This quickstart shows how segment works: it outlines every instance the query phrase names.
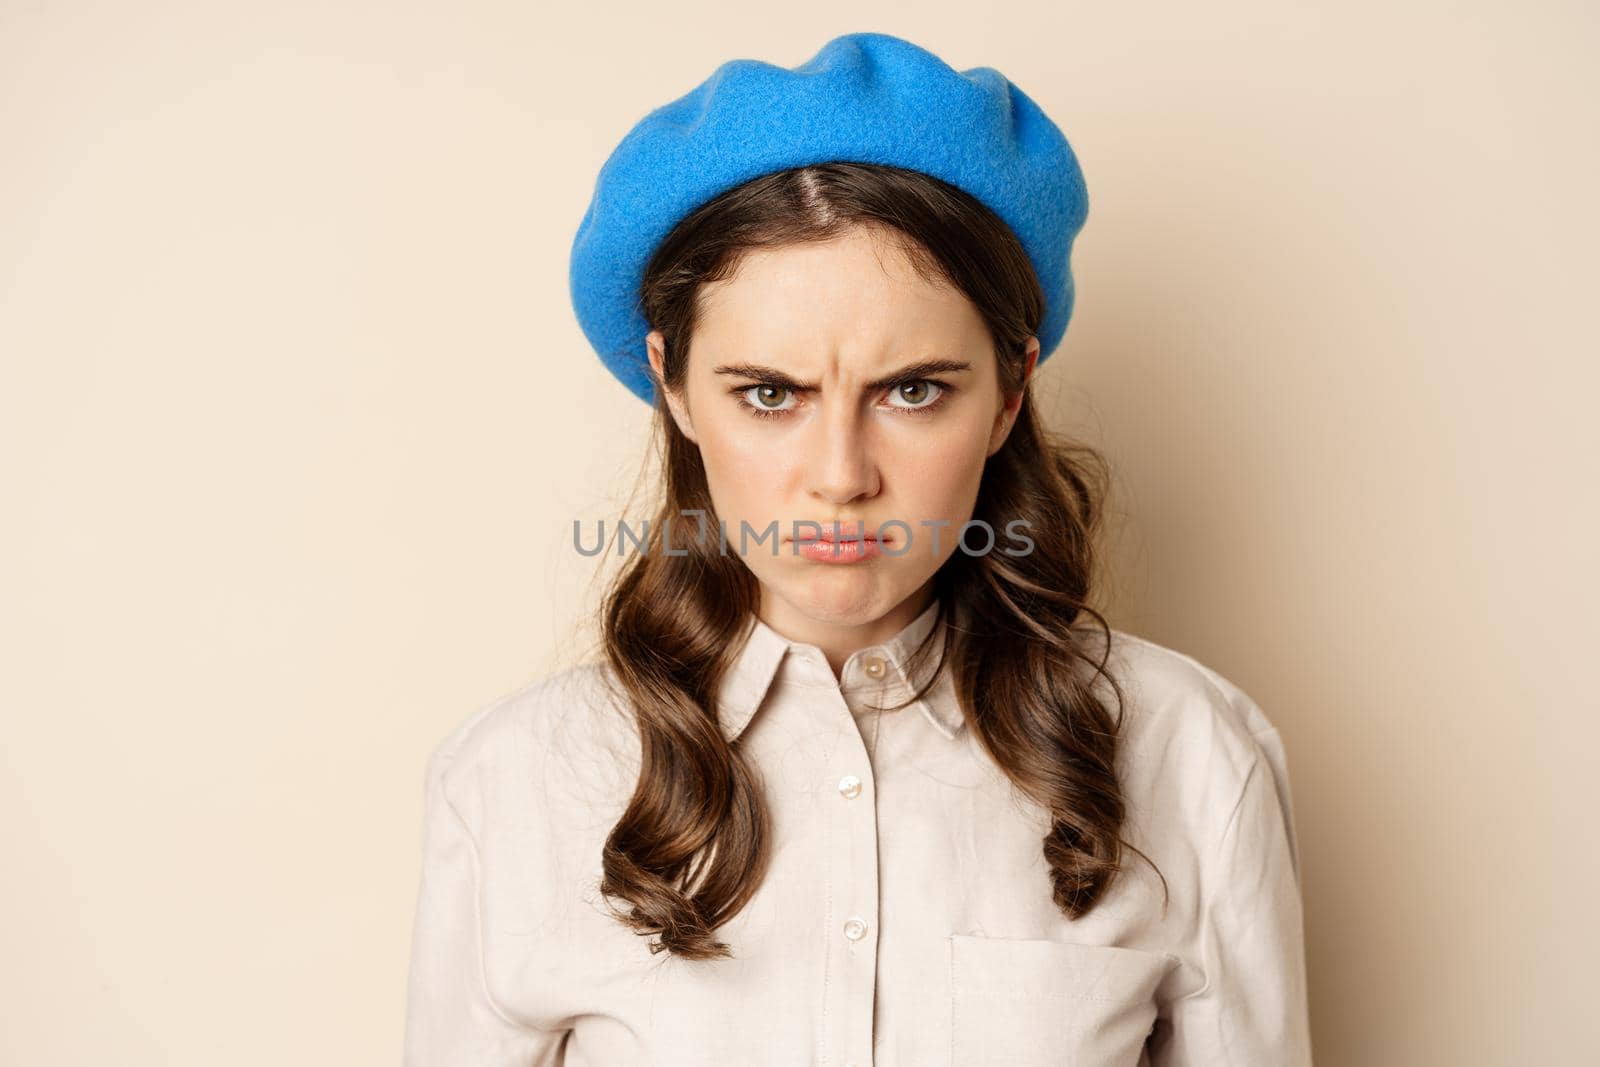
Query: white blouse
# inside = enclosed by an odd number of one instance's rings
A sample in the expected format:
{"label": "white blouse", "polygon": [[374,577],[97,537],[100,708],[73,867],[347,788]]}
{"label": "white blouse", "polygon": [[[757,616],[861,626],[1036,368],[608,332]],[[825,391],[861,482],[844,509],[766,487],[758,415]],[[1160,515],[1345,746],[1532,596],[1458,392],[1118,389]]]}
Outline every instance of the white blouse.
{"label": "white blouse", "polygon": [[406,1067],[623,1067],[627,1065],[1092,1065],[1096,1067],[1300,1067],[1311,1063],[1298,854],[1284,749],[1276,730],[1246,693],[1190,656],[1115,630],[1110,664],[1127,697],[1118,767],[1129,813],[1120,833],[1158,865],[1170,894],[1164,910],[1161,880],[1135,852],[1090,914],[1072,921],[1054,905],[1041,844],[1050,820],[1012,788],[966,727],[946,670],[926,700],[894,712],[868,708],[909,696],[908,654],[935,623],[937,602],[892,639],[851,654],[837,680],[819,648],[786,639],[757,618],[719,697],[722,728],[759,767],[771,818],[771,868],[750,904],[717,932],[734,958],[699,962],[648,952],[647,940],[613,919],[599,893],[601,844],[631,795],[640,758],[631,716],[605,688],[597,661],[545,677],[471,714],[436,749],[427,768],[421,874],[412,939],[404,1045]]}

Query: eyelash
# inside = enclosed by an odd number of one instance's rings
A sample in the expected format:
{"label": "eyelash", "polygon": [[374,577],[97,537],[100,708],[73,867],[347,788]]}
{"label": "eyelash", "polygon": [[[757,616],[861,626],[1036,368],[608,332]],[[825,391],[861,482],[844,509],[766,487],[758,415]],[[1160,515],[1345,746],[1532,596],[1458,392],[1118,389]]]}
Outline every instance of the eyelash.
{"label": "eyelash", "polygon": [[[927,415],[942,407],[948,398],[955,390],[943,380],[931,378],[908,378],[888,386],[891,392],[907,384],[918,383],[931,384],[939,389],[939,394],[931,403],[914,407],[889,406],[897,413],[914,416]],[[756,417],[766,419],[784,417],[793,414],[792,410],[777,410],[760,408],[745,399],[745,394],[764,385],[773,385],[793,393],[793,389],[771,382],[757,382],[736,387],[731,391],[742,407]]]}

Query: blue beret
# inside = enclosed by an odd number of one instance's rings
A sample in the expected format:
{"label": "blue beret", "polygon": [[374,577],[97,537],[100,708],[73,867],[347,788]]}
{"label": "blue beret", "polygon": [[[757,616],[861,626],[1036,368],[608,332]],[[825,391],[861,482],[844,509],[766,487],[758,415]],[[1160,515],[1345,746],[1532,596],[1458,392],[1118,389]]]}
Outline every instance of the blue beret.
{"label": "blue beret", "polygon": [[636,396],[653,403],[640,288],[648,258],[679,220],[713,197],[759,175],[817,162],[848,161],[892,165],[931,174],[973,195],[1011,227],[1028,254],[1044,290],[1045,314],[1038,331],[1041,363],[1060,344],[1075,301],[1069,251],[1087,215],[1087,193],[1080,167],[1063,133],[1028,96],[992,67],[957,72],[928,50],[884,33],[853,33],[831,39],[814,57],[792,70],[749,58],[726,61],[695,89],[647,114],[629,131],[603,164],[571,249],[568,284],[580,326],[603,362]]}

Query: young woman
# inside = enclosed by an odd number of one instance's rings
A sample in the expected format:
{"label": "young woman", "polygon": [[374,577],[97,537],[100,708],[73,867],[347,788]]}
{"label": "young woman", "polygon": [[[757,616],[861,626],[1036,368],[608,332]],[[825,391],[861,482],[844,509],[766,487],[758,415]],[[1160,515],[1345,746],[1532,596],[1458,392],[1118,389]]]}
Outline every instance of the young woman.
{"label": "young woman", "polygon": [[922,48],[882,33],[842,36],[794,71],[740,60],[639,123],[607,161],[573,250],[573,297],[586,333],[617,377],[654,405],[664,458],[660,505],[605,598],[602,655],[482,707],[441,743],[428,766],[423,866],[409,983],[405,1060],[411,1067],[658,1064],[1157,1065],[1292,1067],[1310,1063],[1298,861],[1283,744],[1247,694],[1191,657],[1110,628],[1090,603],[1104,465],[1094,452],[1051,438],[1028,403],[1030,377],[1061,338],[1073,300],[1067,252],[1087,213],[1080,170],[1062,135],[1023,93],[987,67],[958,74]]}

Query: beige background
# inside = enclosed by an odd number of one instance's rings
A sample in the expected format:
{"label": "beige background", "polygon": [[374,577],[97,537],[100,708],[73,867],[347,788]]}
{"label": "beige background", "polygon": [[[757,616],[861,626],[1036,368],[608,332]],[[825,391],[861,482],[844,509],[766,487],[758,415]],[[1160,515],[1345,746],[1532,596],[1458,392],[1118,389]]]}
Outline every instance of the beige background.
{"label": "beige background", "polygon": [[69,3],[6,2],[0,8],[0,687],[5,736],[0,752],[0,1058],[8,1066],[374,1064],[397,1061],[426,752],[468,712],[583,652],[593,567],[570,549],[570,521],[622,514],[647,413],[598,365],[567,304],[566,253],[601,161],[631,124],[737,55],[797,65],[837,33],[878,29],[915,39],[959,67],[997,66],[1058,119],[1084,162],[1092,208],[1076,256],[1079,308],[1038,394],[1052,421],[1106,447],[1117,465],[1114,623],[1199,656],[1247,688],[1280,727],[1289,751],[1305,867],[1313,1022],[1321,1067],[1582,1063],[1594,1055],[1596,849],[1596,471],[1597,11],[1590,3],[1170,4],[653,5]]}

